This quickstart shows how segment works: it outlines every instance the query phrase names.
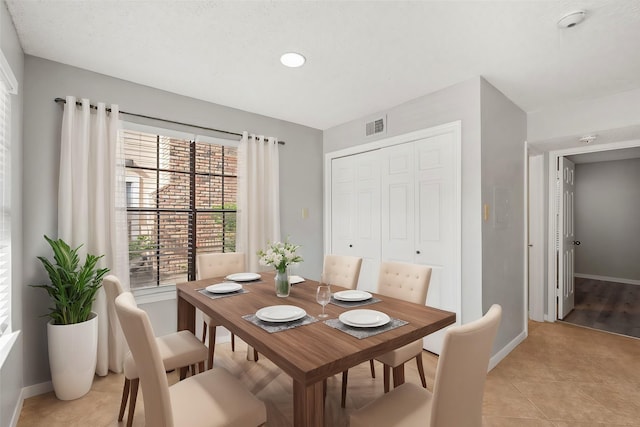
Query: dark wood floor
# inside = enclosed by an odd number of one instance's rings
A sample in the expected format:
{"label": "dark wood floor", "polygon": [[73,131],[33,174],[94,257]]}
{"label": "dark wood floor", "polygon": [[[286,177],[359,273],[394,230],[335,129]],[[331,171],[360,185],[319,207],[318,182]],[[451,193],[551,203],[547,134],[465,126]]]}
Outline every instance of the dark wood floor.
{"label": "dark wood floor", "polygon": [[575,278],[575,309],[563,320],[569,323],[634,337],[640,338],[640,286],[580,278]]}

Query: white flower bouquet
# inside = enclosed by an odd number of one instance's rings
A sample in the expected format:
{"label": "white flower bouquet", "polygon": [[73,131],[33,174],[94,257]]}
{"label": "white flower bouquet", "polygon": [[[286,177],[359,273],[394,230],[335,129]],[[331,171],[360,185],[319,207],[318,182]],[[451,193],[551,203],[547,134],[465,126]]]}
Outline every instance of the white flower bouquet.
{"label": "white flower bouquet", "polygon": [[286,272],[288,266],[296,264],[303,261],[302,257],[301,257],[295,253],[299,249],[300,245],[295,245],[287,241],[283,242],[276,242],[268,244],[266,250],[258,250],[259,262],[260,264],[266,266],[273,266],[278,272],[282,273]]}

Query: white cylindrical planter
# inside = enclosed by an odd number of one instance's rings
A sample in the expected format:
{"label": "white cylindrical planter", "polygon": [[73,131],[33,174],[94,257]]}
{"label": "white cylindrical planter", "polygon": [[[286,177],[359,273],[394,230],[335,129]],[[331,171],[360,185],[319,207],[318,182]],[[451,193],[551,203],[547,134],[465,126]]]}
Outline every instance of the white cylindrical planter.
{"label": "white cylindrical planter", "polygon": [[66,325],[54,325],[51,320],[47,325],[49,362],[54,390],[58,400],[72,400],[84,396],[91,388],[96,368],[97,356],[98,327],[97,314],[92,312],[89,320],[81,323]]}

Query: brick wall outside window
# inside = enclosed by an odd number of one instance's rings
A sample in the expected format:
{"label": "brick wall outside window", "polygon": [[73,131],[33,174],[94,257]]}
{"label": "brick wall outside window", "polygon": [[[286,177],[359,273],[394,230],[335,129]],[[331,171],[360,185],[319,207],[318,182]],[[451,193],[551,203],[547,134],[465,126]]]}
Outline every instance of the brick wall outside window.
{"label": "brick wall outside window", "polygon": [[218,145],[166,137],[138,132],[124,131],[122,135],[124,143],[127,173],[127,190],[129,253],[132,288],[170,284],[195,278],[195,254],[199,252],[230,252],[235,250],[237,176],[237,150],[234,146]]}

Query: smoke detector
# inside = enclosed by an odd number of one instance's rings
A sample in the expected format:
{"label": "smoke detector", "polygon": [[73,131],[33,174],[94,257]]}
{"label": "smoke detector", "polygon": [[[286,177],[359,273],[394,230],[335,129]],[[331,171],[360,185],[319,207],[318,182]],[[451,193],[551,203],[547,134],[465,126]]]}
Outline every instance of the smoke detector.
{"label": "smoke detector", "polygon": [[569,13],[560,18],[557,24],[559,28],[564,29],[572,28],[580,23],[584,20],[586,16],[586,12],[583,10],[578,10]]}
{"label": "smoke detector", "polygon": [[597,139],[597,135],[589,135],[579,138],[579,140],[582,143],[589,144],[595,140]]}

